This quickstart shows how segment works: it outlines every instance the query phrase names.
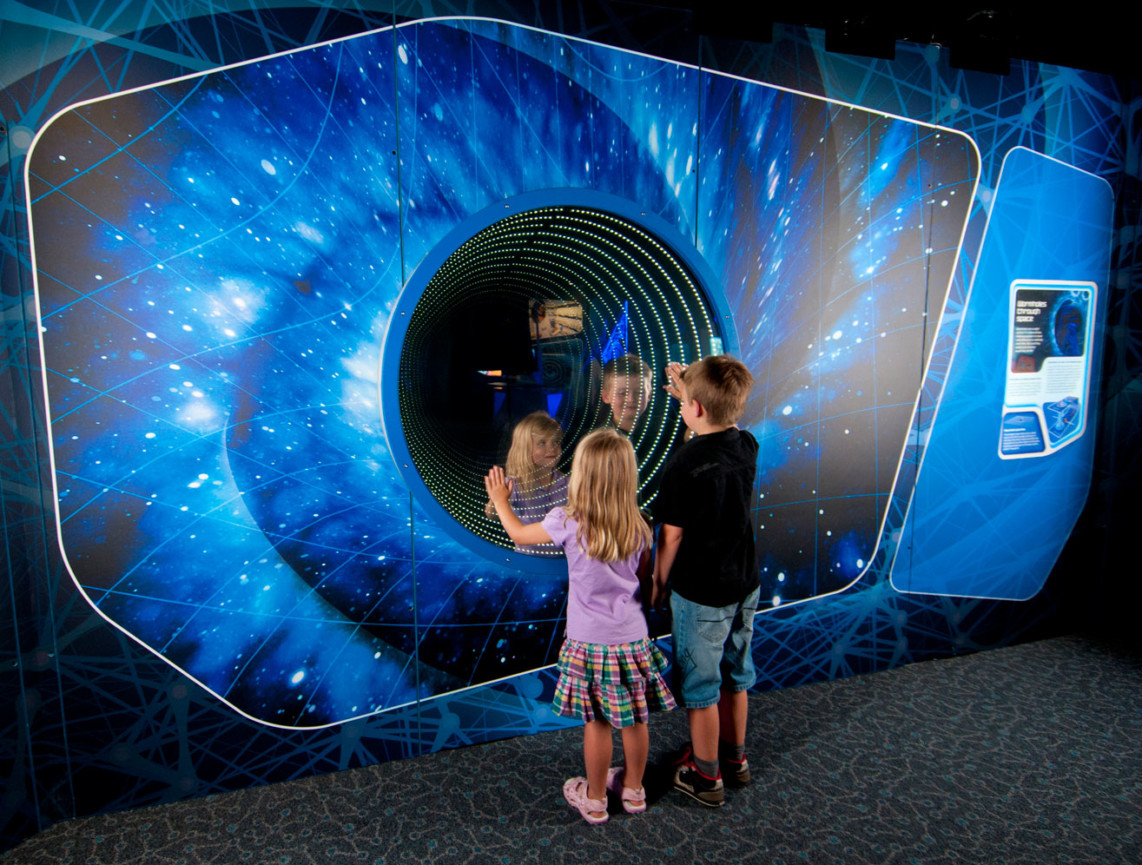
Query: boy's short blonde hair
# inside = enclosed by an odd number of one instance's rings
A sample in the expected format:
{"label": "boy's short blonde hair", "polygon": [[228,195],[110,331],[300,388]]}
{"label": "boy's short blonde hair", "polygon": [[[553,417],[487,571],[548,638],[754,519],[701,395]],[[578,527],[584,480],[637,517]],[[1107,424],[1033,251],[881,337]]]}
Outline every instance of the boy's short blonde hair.
{"label": "boy's short blonde hair", "polygon": [[745,365],[729,355],[708,356],[688,366],[682,374],[682,382],[685,387],[687,398],[697,401],[708,414],[710,422],[718,426],[729,426],[735,424],[743,414],[753,383],[753,377]]}

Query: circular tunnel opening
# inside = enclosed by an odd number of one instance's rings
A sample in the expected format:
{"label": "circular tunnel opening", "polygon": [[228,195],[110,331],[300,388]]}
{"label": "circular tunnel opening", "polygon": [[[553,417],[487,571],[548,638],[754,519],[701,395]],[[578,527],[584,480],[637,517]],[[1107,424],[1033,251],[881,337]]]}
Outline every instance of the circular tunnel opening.
{"label": "circular tunnel opening", "polygon": [[[640,465],[639,502],[645,509],[654,499],[663,462],[683,431],[681,419],[662,387],[662,369],[671,361],[687,362],[724,349],[723,327],[708,295],[684,258],[634,218],[596,207],[561,204],[520,210],[487,225],[459,244],[425,280],[412,308],[402,310],[408,324],[400,346],[397,397],[401,435],[414,471],[433,500],[461,528],[443,526],[471,548],[473,535],[498,554],[514,549],[498,520],[486,516],[483,476],[492,464],[504,465],[515,424],[534,411],[548,412],[563,430],[562,454],[555,468],[568,474],[575,445],[590,430],[609,425],[628,433]],[[534,549],[531,556],[508,557],[508,561],[525,568],[533,557],[554,552]]]}

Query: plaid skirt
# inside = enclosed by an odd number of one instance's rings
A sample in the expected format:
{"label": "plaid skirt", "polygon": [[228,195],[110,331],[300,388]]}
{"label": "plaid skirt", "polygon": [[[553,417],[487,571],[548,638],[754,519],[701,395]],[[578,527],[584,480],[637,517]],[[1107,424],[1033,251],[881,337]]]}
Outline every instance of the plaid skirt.
{"label": "plaid skirt", "polygon": [[559,672],[553,703],[557,714],[582,719],[586,722],[602,719],[619,729],[637,723],[647,723],[649,711],[669,711],[675,707],[674,699],[662,675],[667,670],[667,661],[656,645],[648,639],[612,646],[581,642],[568,638],[563,644],[557,665]]}

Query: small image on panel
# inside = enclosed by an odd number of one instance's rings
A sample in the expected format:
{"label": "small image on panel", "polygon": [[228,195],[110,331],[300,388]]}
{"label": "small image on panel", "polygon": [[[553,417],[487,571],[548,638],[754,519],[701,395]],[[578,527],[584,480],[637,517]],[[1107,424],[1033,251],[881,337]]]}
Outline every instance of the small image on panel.
{"label": "small image on panel", "polygon": [[1052,403],[1044,404],[1043,411],[1047,426],[1048,435],[1051,445],[1055,444],[1074,430],[1081,421],[1082,417],[1080,402],[1077,397],[1069,396]]}

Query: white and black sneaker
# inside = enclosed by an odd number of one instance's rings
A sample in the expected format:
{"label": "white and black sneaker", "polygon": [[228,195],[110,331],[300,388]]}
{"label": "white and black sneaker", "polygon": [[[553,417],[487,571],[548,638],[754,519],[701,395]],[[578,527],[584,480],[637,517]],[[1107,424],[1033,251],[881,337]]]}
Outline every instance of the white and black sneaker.
{"label": "white and black sneaker", "polygon": [[720,769],[726,786],[733,787],[745,787],[751,782],[751,775],[748,761],[744,756],[740,762],[726,759],[720,760]]}
{"label": "white and black sneaker", "polygon": [[722,778],[710,778],[704,775],[693,762],[686,762],[678,766],[675,772],[673,782],[673,787],[708,807],[719,807],[723,805],[725,799],[724,786]]}

